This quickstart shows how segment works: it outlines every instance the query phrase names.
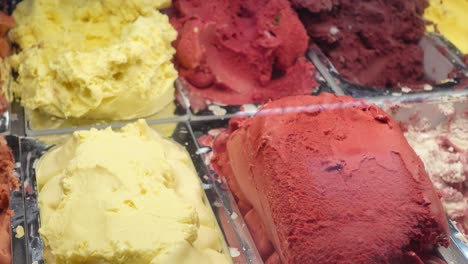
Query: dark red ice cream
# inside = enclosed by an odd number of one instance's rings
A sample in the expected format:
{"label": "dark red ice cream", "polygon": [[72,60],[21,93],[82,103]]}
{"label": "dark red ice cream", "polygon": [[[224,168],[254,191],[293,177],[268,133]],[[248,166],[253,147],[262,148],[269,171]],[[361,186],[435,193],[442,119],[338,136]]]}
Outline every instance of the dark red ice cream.
{"label": "dark red ice cream", "polygon": [[[10,53],[11,49],[7,39],[7,34],[9,30],[15,26],[15,22],[13,18],[0,11],[0,60],[1,60],[7,57]],[[0,89],[0,114],[8,110],[8,102],[6,98],[5,99],[4,91]],[[2,79],[6,79],[8,78],[4,78]]]}
{"label": "dark red ice cream", "polygon": [[10,54],[10,46],[7,39],[7,34],[9,30],[15,26],[15,21],[13,17],[9,16],[4,13],[0,11],[0,58],[3,58],[2,59],[6,57]]}
{"label": "dark red ice cream", "polygon": [[0,263],[3,264],[12,263],[11,248],[11,226],[10,219],[13,213],[10,209],[10,190],[17,187],[17,183],[16,178],[12,177],[12,173],[14,164],[14,159],[10,148],[8,147],[4,138],[0,136]]}
{"label": "dark red ice cream", "polygon": [[172,16],[171,21],[179,33],[179,37],[175,44],[177,51],[175,62],[181,77],[188,82],[191,98],[201,98],[224,104],[264,103],[271,99],[275,99],[291,95],[299,95],[310,94],[316,86],[314,78],[314,67],[304,57],[308,44],[308,36],[301,22],[287,0],[215,0],[211,1],[183,0],[175,0],[173,6],[176,10]]}
{"label": "dark red ice cream", "polygon": [[424,82],[423,51],[418,45],[419,41],[423,36],[425,31],[425,25],[422,16],[424,9],[428,4],[426,0],[399,0],[387,1],[383,0],[371,1],[336,0],[321,1],[299,0],[290,0],[299,11],[301,19],[305,25],[310,37],[330,59],[339,72],[350,81],[363,85],[379,87],[394,87],[400,84],[418,84]]}
{"label": "dark red ice cream", "polygon": [[375,106],[346,97],[324,94],[318,97],[300,96],[286,98],[266,104],[254,117],[243,120],[231,120],[229,130],[218,136],[213,147],[215,155],[212,162],[219,174],[227,177],[228,183],[235,196],[263,259],[269,263],[417,263],[436,245],[448,245],[447,223],[442,206],[422,163],[405,139],[397,123],[387,114]]}

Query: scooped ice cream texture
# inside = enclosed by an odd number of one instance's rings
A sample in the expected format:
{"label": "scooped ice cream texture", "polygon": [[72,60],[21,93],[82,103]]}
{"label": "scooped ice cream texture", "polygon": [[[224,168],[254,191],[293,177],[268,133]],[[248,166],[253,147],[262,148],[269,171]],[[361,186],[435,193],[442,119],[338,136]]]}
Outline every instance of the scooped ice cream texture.
{"label": "scooped ice cream texture", "polygon": [[212,163],[219,173],[227,177],[227,181],[237,200],[263,259],[268,263],[406,263],[417,262],[427,249],[435,245],[448,245],[447,224],[442,206],[422,163],[405,139],[398,125],[384,112],[373,105],[347,97],[324,94],[318,97],[306,96],[289,97],[269,103],[251,118],[245,120],[233,119],[228,131],[217,137],[213,149],[215,153]]}
{"label": "scooped ice cream texture", "polygon": [[466,14],[468,10],[468,1],[464,0],[430,0],[430,6],[425,11],[424,15],[426,19],[434,23],[426,27],[430,31],[438,31],[464,53],[468,55],[468,18]]}
{"label": "scooped ice cream texture", "polygon": [[462,232],[468,236],[468,184],[467,180],[468,174],[468,122],[467,113],[456,112],[452,105],[449,103],[441,108],[449,111],[442,112],[446,115],[447,122],[443,122],[435,127],[432,126],[430,121],[424,118],[407,126],[405,135],[409,143],[424,163],[427,171],[435,187],[442,195],[441,200],[449,216],[455,221]]}
{"label": "scooped ice cream texture", "polygon": [[10,54],[10,46],[8,42],[7,35],[8,31],[15,26],[15,22],[13,18],[0,11],[0,58],[4,59],[6,57]]}
{"label": "scooped ice cream texture", "polygon": [[18,184],[12,176],[14,161],[13,155],[4,138],[2,136],[0,139],[0,263],[5,264],[12,263],[11,248],[11,226],[10,219],[14,212],[10,209],[10,190]]}
{"label": "scooped ice cream texture", "polygon": [[177,0],[173,2],[176,11],[171,21],[178,31],[179,36],[175,44],[177,50],[176,59],[176,65],[180,74],[188,83],[190,90],[190,97],[206,99],[219,103],[230,104],[261,103],[290,95],[310,94],[316,86],[313,65],[304,57],[308,44],[308,37],[303,26],[287,0],[235,1],[217,0],[211,1]]}
{"label": "scooped ice cream texture", "polygon": [[400,84],[417,84],[424,81],[423,57],[423,51],[418,45],[419,40],[423,37],[425,30],[424,22],[422,15],[427,4],[427,0],[369,1],[356,1],[346,0],[324,1],[290,0],[297,9],[310,37],[328,57],[340,73],[349,81],[363,85],[381,87],[394,87]]}
{"label": "scooped ice cream texture", "polygon": [[[10,29],[15,26],[15,22],[13,18],[7,15],[0,11],[0,60],[2,60],[10,54],[10,45],[7,39],[7,34]],[[4,94],[3,89],[0,89],[0,114],[8,110],[8,102]],[[4,82],[6,82],[8,77],[8,73],[0,66],[0,83],[1,87],[4,87]]]}
{"label": "scooped ice cream texture", "polygon": [[78,0],[66,0],[62,1],[44,0],[40,1],[26,0],[19,3],[13,15],[19,25],[9,33],[11,40],[20,46],[21,51],[10,59],[11,66],[18,74],[17,80],[12,85],[13,93],[20,97],[23,105],[31,109],[36,109],[57,117],[73,117],[93,119],[130,119],[147,116],[159,111],[174,100],[173,84],[177,76],[171,60],[175,51],[171,45],[177,34],[170,24],[167,16],[156,10],[169,6],[172,1],[166,0],[151,1],[137,0],[131,1],[117,0],[90,1]]}
{"label": "scooped ice cream texture", "polygon": [[46,260],[50,263],[218,263],[231,263],[224,253],[224,243],[210,207],[205,201],[203,191],[189,156],[182,147],[171,141],[163,138],[141,120],[123,128],[121,132],[115,132],[110,129],[76,132],[67,142],[45,154],[38,164],[36,169],[39,191],[39,202],[41,217],[40,233],[45,243]]}

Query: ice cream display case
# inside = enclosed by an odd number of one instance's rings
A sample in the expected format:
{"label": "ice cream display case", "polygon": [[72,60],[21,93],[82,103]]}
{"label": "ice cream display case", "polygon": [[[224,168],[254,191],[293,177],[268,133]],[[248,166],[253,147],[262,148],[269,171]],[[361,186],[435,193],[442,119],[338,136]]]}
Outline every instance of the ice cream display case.
{"label": "ice cream display case", "polygon": [[0,264],[77,263],[265,263],[269,264],[322,263],[468,263],[468,86],[466,16],[466,0],[360,1],[239,0],[225,1],[164,0],[158,1],[93,0],[13,0],[0,1],[0,5],[0,69]]}
{"label": "ice cream display case", "polygon": [[[458,183],[445,177],[462,173],[465,162],[463,154],[466,149],[466,140],[463,136],[466,132],[466,127],[467,95],[463,90],[456,93],[433,94],[428,96],[410,95],[403,97],[375,97],[371,101],[381,107],[392,116],[401,128],[411,145],[425,163],[426,169],[441,197],[450,219],[448,223],[450,244],[448,248],[440,247],[432,253],[438,259],[450,263],[465,263],[468,254],[466,237],[462,234],[466,224],[466,207],[462,207],[466,200],[464,193],[464,182]],[[189,154],[201,182],[201,186],[213,211],[227,244],[226,252],[231,256],[234,263],[260,263],[265,245],[258,237],[260,227],[252,223],[252,215],[245,215],[245,205],[239,204],[237,198],[231,194],[231,186],[210,167],[210,162],[213,157],[213,140],[220,135],[227,126],[229,119],[222,120],[203,120],[175,123],[153,124],[151,128],[185,147]],[[8,144],[13,150],[17,164],[16,168],[21,182],[21,189],[12,199],[12,207],[15,211],[15,217],[12,225],[13,263],[42,263],[44,245],[39,232],[41,218],[39,216],[37,180],[35,176],[39,159],[56,145],[63,145],[71,135],[66,134],[56,134],[27,138],[12,136],[7,137]],[[307,108],[320,109],[325,107],[310,104]],[[441,158],[433,157],[434,153],[444,153]],[[437,168],[446,169],[449,173],[437,171]],[[244,112],[243,116],[255,114],[254,112]],[[437,163],[434,172],[430,163]],[[435,260],[428,258],[420,257],[425,261]],[[425,133],[413,134],[424,129]],[[304,107],[297,112],[308,111]],[[458,163],[462,163],[462,169],[459,168]],[[274,110],[271,114],[277,114]]]}
{"label": "ice cream display case", "polygon": [[[198,5],[192,1],[178,1],[172,10],[171,17],[180,35],[174,44],[177,49],[175,61],[183,80],[181,84],[195,120],[212,119],[233,114],[237,111],[250,111],[260,103],[265,103],[265,95],[272,100],[291,95],[307,94],[304,89],[299,88],[305,81],[299,77],[289,78],[294,75],[295,64],[276,63],[295,56],[300,59],[303,54],[314,64],[315,69],[309,71],[315,80],[313,94],[331,90],[337,93],[361,98],[386,95],[398,96],[415,93],[429,93],[444,90],[454,91],[467,88],[467,71],[463,55],[463,43],[467,41],[463,34],[451,34],[451,39],[457,43],[457,47],[444,38],[432,21],[442,23],[449,31],[451,24],[459,33],[464,31],[462,10],[467,6],[461,1],[446,1],[442,4],[432,0],[424,21],[423,16],[427,3],[423,1],[397,1],[391,4],[374,2],[357,4],[350,1],[338,1],[330,3],[291,0],[292,7],[297,13],[303,28],[283,0],[264,6],[258,2],[262,8],[255,8],[253,3],[240,4],[236,1]],[[279,90],[274,87],[277,82],[287,83],[288,89]],[[277,6],[284,6],[284,11],[275,13]],[[283,26],[290,29],[289,35],[282,30]],[[258,34],[248,34],[256,27]],[[269,39],[271,46],[261,46]],[[305,43],[309,37],[309,49]],[[272,21],[273,26],[263,22]],[[284,38],[290,38],[295,41],[288,41]],[[442,19],[446,13],[447,21]],[[283,53],[283,47],[289,51]]]}

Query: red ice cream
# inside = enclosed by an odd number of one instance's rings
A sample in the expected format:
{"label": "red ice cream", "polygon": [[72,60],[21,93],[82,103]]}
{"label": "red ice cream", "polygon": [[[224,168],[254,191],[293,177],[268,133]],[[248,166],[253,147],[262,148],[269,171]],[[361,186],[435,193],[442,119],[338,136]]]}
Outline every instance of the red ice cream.
{"label": "red ice cream", "polygon": [[15,22],[13,17],[9,16],[4,13],[0,11],[0,58],[3,58],[2,59],[6,57],[10,54],[10,46],[7,39],[7,34],[9,30],[15,26]]}
{"label": "red ice cream", "polygon": [[16,188],[17,184],[16,179],[12,177],[12,173],[14,164],[14,159],[10,148],[8,147],[4,138],[0,136],[0,264],[6,264],[12,262],[11,251],[11,228],[10,219],[13,213],[10,209],[10,188]]}
{"label": "red ice cream", "polygon": [[371,1],[336,0],[319,1],[301,0],[291,0],[293,6],[297,8],[310,37],[330,59],[339,72],[350,81],[367,86],[392,88],[400,84],[410,85],[428,82],[424,79],[423,58],[423,50],[418,44],[425,31],[425,25],[422,15],[425,8],[428,4],[426,0],[397,0],[387,1],[383,0]]}
{"label": "red ice cream", "polygon": [[[0,60],[1,60],[7,57],[10,53],[11,49],[7,39],[7,34],[9,30],[15,26],[15,22],[13,18],[0,11]],[[3,90],[1,90],[0,93],[0,114],[8,110],[8,102],[6,98],[5,97]]]}
{"label": "red ice cream", "polygon": [[304,55],[308,46],[308,36],[298,17],[287,0],[215,0],[211,1],[189,0],[175,0],[173,6],[176,11],[171,16],[171,21],[179,33],[179,39],[174,43],[177,50],[175,62],[181,77],[188,82],[191,98],[205,99],[224,104],[262,103],[270,100],[292,95],[310,94],[316,86],[314,78],[314,69],[311,63],[307,61]]}
{"label": "red ice cream", "polygon": [[250,119],[233,119],[230,123],[230,128],[216,139],[213,148],[215,155],[212,162],[219,174],[226,176],[229,186],[236,198],[262,257],[268,263],[417,263],[426,257],[435,245],[448,246],[447,223],[442,206],[422,163],[405,139],[398,125],[384,112],[374,105],[347,97],[324,94],[318,97],[306,96],[289,97],[269,103]]}

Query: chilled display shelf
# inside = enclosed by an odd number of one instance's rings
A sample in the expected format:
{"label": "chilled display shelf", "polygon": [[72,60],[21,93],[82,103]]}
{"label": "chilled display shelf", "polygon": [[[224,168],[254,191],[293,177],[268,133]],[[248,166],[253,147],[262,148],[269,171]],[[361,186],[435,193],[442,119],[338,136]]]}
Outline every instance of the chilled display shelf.
{"label": "chilled display shelf", "polygon": [[[411,146],[424,162],[427,170],[446,207],[451,246],[437,248],[434,253],[448,264],[457,263],[468,263],[468,246],[466,204],[467,183],[458,179],[447,179],[446,175],[454,173],[441,173],[432,175],[434,164],[452,163],[464,163],[459,156],[467,151],[452,141],[448,135],[455,130],[468,136],[465,125],[468,115],[468,81],[467,54],[464,54],[440,34],[426,32],[419,42],[423,55],[424,82],[414,85],[399,84],[394,87],[369,87],[349,80],[340,73],[330,59],[313,41],[309,34],[309,45],[305,54],[300,58],[312,63],[315,69],[312,76],[317,85],[311,88],[311,96],[329,93],[363,99],[378,106],[391,115],[399,124]],[[149,126],[159,133],[184,147],[189,154],[200,180],[200,185],[204,192],[204,201],[210,205],[225,242],[225,254],[230,256],[233,263],[262,264],[262,259],[253,239],[255,232],[249,230],[224,175],[218,175],[210,163],[213,152],[209,144],[228,124],[232,118],[251,116],[258,112],[262,104],[225,105],[206,100],[201,96],[191,96],[187,81],[186,68],[182,70],[176,54],[171,62],[180,73],[174,84],[174,95],[170,104],[156,114],[143,118]],[[19,188],[10,192],[10,206],[14,213],[11,219],[11,252],[13,264],[44,264],[44,244],[39,231],[41,224],[35,166],[44,153],[67,139],[74,131],[108,128],[118,129],[138,120],[102,120],[62,119],[24,108],[17,99],[12,102],[7,111],[0,114],[0,135],[5,137],[16,161],[13,173],[20,184]],[[317,44],[325,38],[336,38],[339,29],[326,23],[311,32],[318,35]],[[248,74],[237,76],[224,73],[220,77],[213,74],[213,78],[220,82],[220,91],[232,89],[222,80],[229,80],[235,84],[243,84],[241,76],[252,76]],[[220,57],[214,59],[214,66],[241,72],[243,68],[234,62],[241,64],[248,60],[241,57],[225,64]],[[275,35],[273,29],[258,33],[265,38],[263,48],[271,53],[278,52],[268,40],[277,38],[279,43],[285,40]],[[0,9],[10,14],[21,0],[0,0]],[[271,67],[261,70],[270,71],[268,82],[282,77],[285,72],[275,73],[279,58],[275,57]],[[272,20],[270,16],[262,19],[278,27],[280,20],[288,21],[277,14]],[[9,72],[6,85],[6,92],[10,93],[11,81],[20,75],[16,72]],[[425,148],[430,146],[432,153],[438,152],[445,157],[433,161]],[[308,12],[299,0],[295,4],[297,9],[301,8],[298,18]],[[166,6],[160,13],[174,15],[177,11]],[[338,37],[328,44],[333,47],[341,45]],[[251,15],[244,9],[238,17]],[[321,105],[309,105],[314,109],[321,109]],[[182,24],[193,19],[182,18]],[[201,69],[211,73],[209,66]],[[234,33],[233,39],[243,37]],[[208,30],[203,33],[208,35],[214,32]],[[199,42],[205,42],[209,41],[200,37]],[[171,17],[171,23],[180,18]],[[172,42],[176,49],[178,39]],[[358,60],[367,60],[360,54]],[[19,46],[15,45],[12,50],[19,50]],[[246,35],[253,33],[246,29]],[[192,30],[199,34],[197,27]],[[350,32],[353,26],[347,25]],[[209,40],[215,42],[213,35]],[[376,47],[367,47],[370,51]],[[206,21],[200,24],[211,24]]]}
{"label": "chilled display shelf", "polygon": [[[196,139],[213,128],[225,128],[228,120],[237,115],[253,115],[258,109],[257,105],[242,111],[222,116],[196,116],[188,113],[187,120],[179,123],[166,120],[149,120],[148,124],[165,135],[169,136],[187,148],[196,167],[206,193],[234,256],[234,263],[258,263],[259,256],[236,205],[233,197],[223,181],[207,166],[210,149],[200,147]],[[9,127],[17,135],[7,136],[8,141],[13,150],[18,165],[17,172],[24,184],[19,192],[14,192],[12,196],[12,208],[17,212],[12,222],[12,234],[14,263],[31,263],[42,259],[42,243],[37,232],[39,225],[38,210],[33,185],[34,181],[32,177],[34,173],[33,160],[38,158],[48,146],[37,140],[46,141],[49,146],[61,141],[71,132],[91,128],[104,128],[109,125],[106,125],[49,130],[34,133],[28,130],[25,123],[22,108],[15,106],[10,112],[15,118]],[[461,90],[457,91],[440,91],[428,93],[418,93],[399,96],[382,96],[369,98],[369,101],[374,103],[392,113],[397,121],[404,122],[409,122],[416,112],[428,116],[438,122],[446,121],[447,117],[441,114],[438,107],[439,103],[454,103],[458,105],[466,105],[468,98],[468,90]],[[450,261],[459,260],[461,256],[466,256],[467,249],[456,228],[456,224],[450,222],[452,246],[447,249],[441,248],[439,251],[441,256]],[[25,236],[16,237],[17,227],[22,226],[25,231]],[[111,124],[113,128],[119,128],[128,123]],[[23,138],[30,133],[35,138]],[[23,224],[25,215],[27,219],[27,225]],[[17,136],[22,130],[26,134]]]}

